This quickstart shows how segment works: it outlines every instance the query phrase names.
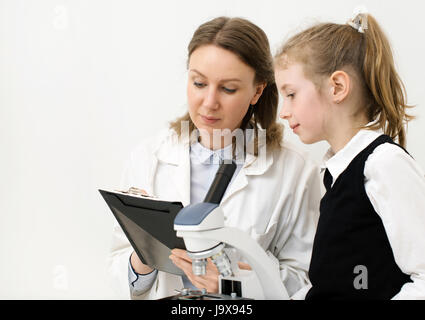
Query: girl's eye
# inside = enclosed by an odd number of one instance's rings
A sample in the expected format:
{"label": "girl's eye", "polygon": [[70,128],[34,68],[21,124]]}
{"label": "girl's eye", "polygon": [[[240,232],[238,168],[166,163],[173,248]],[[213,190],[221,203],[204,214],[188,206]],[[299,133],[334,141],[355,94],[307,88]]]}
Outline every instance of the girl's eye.
{"label": "girl's eye", "polygon": [[226,87],[222,87],[225,92],[231,94],[236,92],[238,90],[236,89],[230,89]]}
{"label": "girl's eye", "polygon": [[289,98],[292,98],[296,95],[293,93],[289,94],[287,94],[288,99]]}
{"label": "girl's eye", "polygon": [[194,80],[193,85],[198,88],[202,88],[206,86],[206,84],[199,82],[195,81]]}

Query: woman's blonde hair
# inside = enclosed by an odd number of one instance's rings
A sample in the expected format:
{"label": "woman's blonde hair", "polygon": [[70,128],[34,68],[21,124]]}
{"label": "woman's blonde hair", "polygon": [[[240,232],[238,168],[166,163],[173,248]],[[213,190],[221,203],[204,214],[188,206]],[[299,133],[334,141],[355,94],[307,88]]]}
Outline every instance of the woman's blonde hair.
{"label": "woman's blonde hair", "polygon": [[[195,31],[191,40],[188,46],[188,62],[192,53],[198,48],[205,45],[213,45],[228,50],[236,55],[246,64],[255,70],[255,83],[265,83],[266,86],[255,107],[250,107],[242,122],[241,129],[245,129],[250,124],[257,131],[257,123],[264,129],[266,129],[266,145],[272,149],[280,146],[283,134],[283,126],[277,122],[278,93],[274,78],[273,59],[270,49],[268,39],[263,30],[249,21],[241,18],[218,17],[203,24]],[[170,127],[175,130],[177,134],[181,135],[181,125],[182,121],[188,121],[190,134],[196,128],[188,113],[170,123]]]}
{"label": "woman's blonde hair", "polygon": [[400,145],[405,146],[406,140],[405,124],[415,117],[406,114],[406,109],[412,107],[407,104],[407,100],[405,88],[396,70],[390,44],[386,36],[374,17],[369,14],[362,14],[356,17],[366,26],[365,30],[358,30],[354,26],[347,24],[322,23],[309,28],[295,35],[286,41],[275,57],[276,64],[282,66],[282,62],[289,59],[303,64],[305,74],[317,85],[321,77],[332,75],[335,71],[347,68],[353,71],[360,81],[361,89],[364,98],[365,112],[369,122],[374,122],[367,128],[374,129],[381,129],[393,139],[397,138]]}

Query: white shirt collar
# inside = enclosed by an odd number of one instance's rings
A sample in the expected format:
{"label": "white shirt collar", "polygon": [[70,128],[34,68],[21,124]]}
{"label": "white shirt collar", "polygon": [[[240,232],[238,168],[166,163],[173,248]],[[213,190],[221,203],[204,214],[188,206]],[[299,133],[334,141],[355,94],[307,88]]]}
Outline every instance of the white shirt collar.
{"label": "white shirt collar", "polygon": [[321,167],[322,171],[327,168],[332,176],[334,182],[338,178],[341,173],[345,170],[354,158],[372,142],[378,137],[383,134],[383,130],[377,130],[361,129],[343,148],[335,154],[330,147],[323,159],[323,164]]}
{"label": "white shirt collar", "polygon": [[[211,164],[214,160],[215,158],[222,159],[231,159],[232,157],[232,145],[229,145],[222,149],[216,150],[212,150],[204,146],[199,142],[197,142],[191,145],[191,152],[197,159],[199,163],[204,164]],[[213,156],[216,155],[216,157]]]}
{"label": "white shirt collar", "polygon": [[[195,156],[199,163],[204,164],[209,164],[213,163],[217,160],[223,160],[232,159],[232,143],[224,148],[216,150],[212,150],[202,145],[200,142],[196,141],[190,147],[191,153]],[[236,139],[236,148],[235,153],[237,162],[243,159],[244,155],[243,154],[244,149],[243,142],[241,142]],[[250,142],[253,137],[253,133],[252,130],[246,130],[246,143]]]}

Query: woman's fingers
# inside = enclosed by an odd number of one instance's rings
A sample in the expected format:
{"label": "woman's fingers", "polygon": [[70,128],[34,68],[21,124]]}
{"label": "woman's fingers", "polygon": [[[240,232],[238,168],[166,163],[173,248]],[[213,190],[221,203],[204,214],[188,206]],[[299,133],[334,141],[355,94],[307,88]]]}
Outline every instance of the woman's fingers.
{"label": "woman's fingers", "polygon": [[195,286],[200,289],[205,288],[208,290],[207,286],[203,278],[203,276],[197,276],[193,274],[191,261],[186,260],[186,259],[176,255],[172,254],[170,258],[175,265],[182,270],[194,286]]}
{"label": "woman's fingers", "polygon": [[179,268],[187,275],[191,273],[192,273],[192,265],[191,261],[189,261],[173,254],[169,256],[169,257],[174,264]]}
{"label": "woman's fingers", "polygon": [[192,262],[191,258],[188,255],[186,250],[178,249],[175,249],[171,250],[172,255],[174,255],[176,257],[183,259],[187,261]]}
{"label": "woman's fingers", "polygon": [[146,191],[146,190],[138,188],[132,187],[130,188],[129,188],[127,192],[130,193],[138,195],[149,196],[149,195]]}
{"label": "woman's fingers", "polygon": [[241,263],[239,260],[238,265],[241,270],[252,270],[252,269],[249,264],[242,262]]}
{"label": "woman's fingers", "polygon": [[174,264],[182,270],[186,275],[193,285],[200,289],[204,288],[210,293],[218,293],[218,271],[211,259],[207,259],[206,271],[205,275],[197,276],[193,274],[192,267],[192,260],[188,256],[186,250],[177,249],[173,249],[170,258]]}

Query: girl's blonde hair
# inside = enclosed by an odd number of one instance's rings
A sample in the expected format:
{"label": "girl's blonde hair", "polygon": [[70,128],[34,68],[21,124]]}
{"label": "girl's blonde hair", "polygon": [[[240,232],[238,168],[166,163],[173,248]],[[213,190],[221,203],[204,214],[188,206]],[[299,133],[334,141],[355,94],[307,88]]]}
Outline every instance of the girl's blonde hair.
{"label": "girl's blonde hair", "polygon": [[396,70],[390,44],[386,36],[374,17],[369,14],[362,14],[356,19],[363,19],[362,24],[368,27],[364,30],[359,31],[354,27],[348,24],[321,23],[295,35],[286,41],[275,57],[275,62],[278,67],[283,67],[282,63],[286,61],[296,61],[304,65],[304,74],[318,86],[322,77],[331,75],[338,70],[347,69],[353,72],[360,81],[361,91],[364,97],[365,113],[369,121],[374,123],[367,127],[371,129],[381,129],[393,139],[398,138],[398,143],[404,147],[406,142],[405,124],[415,117],[406,114],[406,109],[412,107],[408,105],[405,88]]}
{"label": "girl's blonde hair", "polygon": [[[193,52],[198,48],[205,45],[214,45],[232,52],[255,71],[255,83],[265,83],[266,86],[256,105],[250,107],[242,122],[241,129],[245,129],[249,126],[253,127],[257,132],[257,123],[264,129],[266,129],[266,144],[268,148],[274,149],[280,147],[283,134],[283,126],[277,122],[278,93],[274,78],[273,58],[271,52],[267,36],[262,29],[248,20],[240,18],[219,17],[206,22],[197,28],[188,46],[188,61]],[[196,128],[188,113],[170,123],[170,127],[180,135],[182,121],[188,121],[190,134]],[[256,132],[255,146],[259,145]]]}

